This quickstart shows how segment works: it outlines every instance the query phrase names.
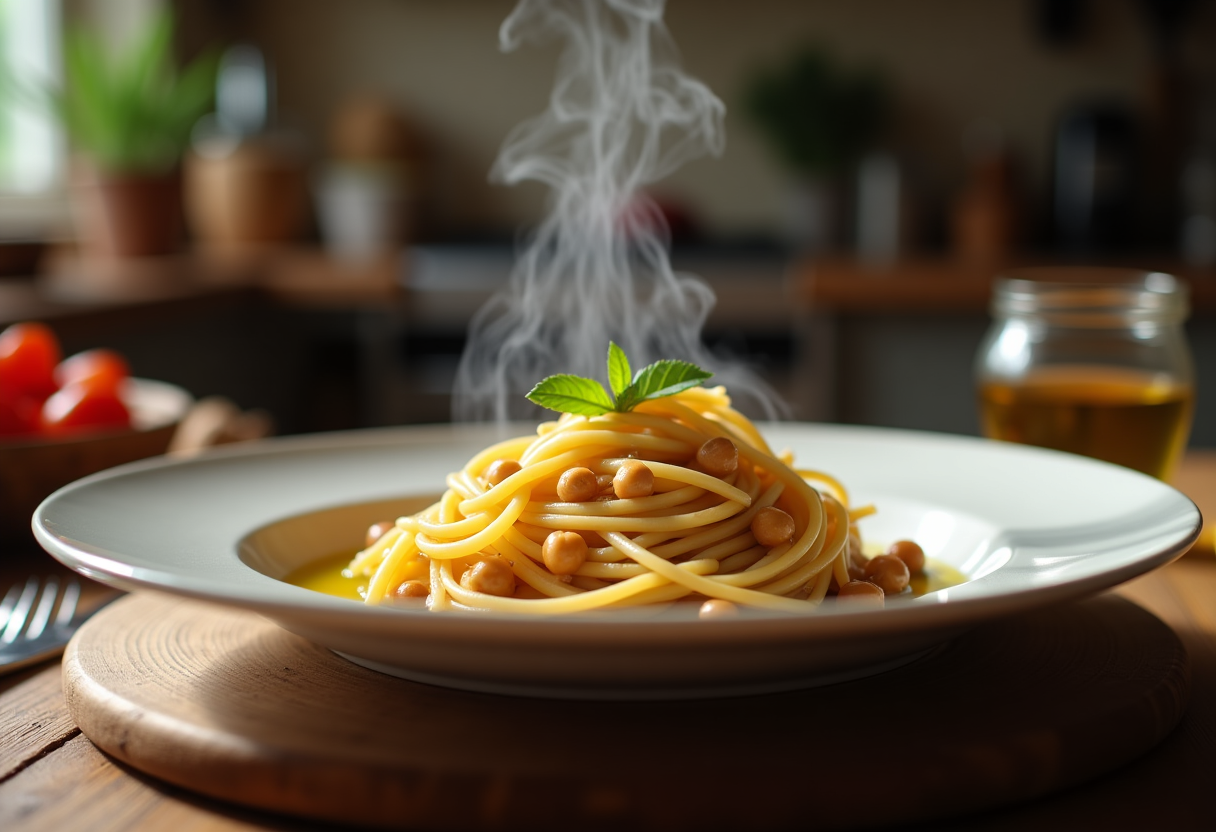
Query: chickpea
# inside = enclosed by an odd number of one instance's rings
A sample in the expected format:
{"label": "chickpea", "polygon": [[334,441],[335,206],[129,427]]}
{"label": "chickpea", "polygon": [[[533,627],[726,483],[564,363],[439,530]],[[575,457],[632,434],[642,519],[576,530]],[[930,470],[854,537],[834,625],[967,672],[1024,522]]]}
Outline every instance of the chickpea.
{"label": "chickpea", "polygon": [[365,547],[370,547],[388,532],[395,527],[394,521],[380,521],[371,525],[367,530],[365,540]]}
{"label": "chickpea", "polygon": [[837,597],[843,599],[849,599],[850,604],[858,602],[883,606],[885,602],[885,593],[880,587],[871,582],[863,580],[852,580],[839,589]]}
{"label": "chickpea", "polygon": [[925,555],[921,546],[913,541],[909,540],[900,540],[891,544],[886,551],[886,554],[896,557],[904,562],[911,574],[919,574],[923,572],[925,563]]}
{"label": "chickpea", "polygon": [[710,439],[701,445],[696,454],[696,463],[705,472],[715,477],[721,478],[735,472],[738,466],[738,450],[734,443],[726,437],[718,436]]}
{"label": "chickpea", "polygon": [[753,518],[751,524],[751,531],[759,544],[770,548],[792,540],[795,533],[795,524],[793,518],[783,510],[771,506],[760,509]]}
{"label": "chickpea", "polygon": [[621,464],[613,479],[613,489],[616,497],[623,499],[646,497],[653,493],[654,481],[653,473],[645,463],[638,460],[630,459]]}
{"label": "chickpea", "polygon": [[484,473],[484,477],[491,486],[498,485],[510,476],[522,470],[522,467],[518,461],[510,459],[498,459],[491,463],[486,469]]}
{"label": "chickpea", "polygon": [[463,587],[471,591],[508,598],[515,592],[515,577],[507,561],[497,557],[491,557],[474,564],[461,578],[460,582]]}
{"label": "chickpea", "polygon": [[572,575],[585,563],[588,549],[588,545],[582,536],[572,531],[555,531],[548,535],[542,547],[542,557],[545,564],[552,573],[558,575]]}
{"label": "chickpea", "polygon": [[402,600],[428,597],[430,593],[429,587],[425,583],[415,580],[408,580],[400,583],[391,593],[392,600]]}
{"label": "chickpea", "polygon": [[702,619],[723,619],[734,618],[739,615],[738,607],[733,603],[729,601],[721,599],[709,599],[703,603],[699,609],[698,617]]}
{"label": "chickpea", "polygon": [[898,594],[909,584],[910,574],[905,562],[891,555],[879,555],[869,560],[865,568],[865,577],[882,589],[886,595]]}
{"label": "chickpea", "polygon": [[596,475],[590,469],[583,467],[574,467],[567,470],[560,476],[557,487],[557,493],[560,500],[566,502],[581,502],[593,500],[598,496],[599,488]]}

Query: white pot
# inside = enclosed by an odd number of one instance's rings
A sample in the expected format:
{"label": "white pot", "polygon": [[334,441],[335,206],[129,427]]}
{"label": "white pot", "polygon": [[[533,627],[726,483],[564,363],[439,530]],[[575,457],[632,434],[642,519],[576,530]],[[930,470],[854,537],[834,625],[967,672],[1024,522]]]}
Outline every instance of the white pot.
{"label": "white pot", "polygon": [[784,235],[787,242],[802,253],[817,254],[824,253],[836,248],[840,218],[839,192],[832,181],[824,178],[805,177],[791,179],[786,189],[784,200]]}
{"label": "white pot", "polygon": [[397,249],[406,241],[412,219],[410,201],[397,168],[348,165],[332,165],[320,174],[315,184],[320,231],[326,250],[335,258],[350,261],[366,260]]}

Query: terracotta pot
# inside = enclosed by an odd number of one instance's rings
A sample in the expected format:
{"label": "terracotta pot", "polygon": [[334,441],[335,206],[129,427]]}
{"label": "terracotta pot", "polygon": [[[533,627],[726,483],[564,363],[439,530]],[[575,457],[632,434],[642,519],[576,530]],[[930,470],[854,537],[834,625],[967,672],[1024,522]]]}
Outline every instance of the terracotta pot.
{"label": "terracotta pot", "polygon": [[201,243],[226,248],[291,242],[300,238],[311,220],[311,204],[304,165],[294,155],[255,141],[246,141],[224,154],[189,154],[185,169],[185,199],[188,222],[193,236]]}
{"label": "terracotta pot", "polygon": [[78,165],[74,175],[73,198],[78,233],[82,247],[88,254],[108,258],[156,256],[174,253],[182,247],[184,222],[182,207],[180,173],[177,169],[161,174],[115,173],[100,171],[89,165]]}

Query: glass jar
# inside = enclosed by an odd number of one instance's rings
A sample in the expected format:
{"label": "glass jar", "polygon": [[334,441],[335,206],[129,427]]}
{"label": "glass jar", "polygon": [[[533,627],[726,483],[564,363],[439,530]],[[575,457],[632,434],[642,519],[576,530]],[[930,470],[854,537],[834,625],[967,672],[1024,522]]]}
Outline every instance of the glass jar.
{"label": "glass jar", "polygon": [[1192,361],[1183,326],[1188,313],[1187,286],[1165,273],[1078,267],[1019,269],[996,278],[991,306],[994,321],[980,348],[975,368],[982,429],[985,436],[1086,455],[1123,465],[1168,481],[1187,444],[1193,412],[1194,386]]}

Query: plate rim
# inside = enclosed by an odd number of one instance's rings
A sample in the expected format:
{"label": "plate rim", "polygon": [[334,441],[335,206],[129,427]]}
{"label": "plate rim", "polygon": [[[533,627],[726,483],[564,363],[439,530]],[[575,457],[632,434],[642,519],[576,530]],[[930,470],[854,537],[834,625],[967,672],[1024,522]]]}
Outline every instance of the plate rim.
{"label": "plate rim", "polygon": [[[418,444],[437,436],[470,442],[534,431],[535,423],[512,423],[506,425],[441,423],[292,435],[218,448],[188,459],[160,457],[137,461],[89,475],[58,490],[43,501],[30,520],[38,543],[60,562],[86,576],[123,589],[147,589],[258,612],[281,623],[303,615],[316,622],[380,629],[393,626],[433,638],[464,640],[471,630],[492,641],[508,641],[521,635],[547,643],[565,643],[576,639],[608,644],[642,630],[663,642],[771,639],[865,638],[894,627],[922,630],[966,626],[1005,615],[1091,595],[1157,568],[1181,556],[1200,535],[1204,521],[1193,501],[1169,485],[1119,466],[1055,451],[955,434],[867,426],[804,422],[757,423],[764,436],[792,431],[822,439],[834,434],[859,439],[882,437],[892,440],[1008,448],[1013,455],[1063,459],[1069,464],[1106,467],[1121,476],[1137,477],[1184,501],[1192,518],[1189,527],[1153,553],[1116,568],[1064,582],[936,603],[903,603],[872,611],[826,611],[804,615],[764,615],[724,621],[621,620],[590,617],[558,617],[565,627],[552,627],[553,617],[485,614],[446,616],[423,611],[374,608],[286,584],[240,561],[243,568],[260,579],[291,588],[311,603],[242,590],[223,593],[165,582],[173,573],[144,569],[139,576],[108,555],[89,550],[87,542],[61,540],[47,524],[47,518],[67,496],[119,478],[140,477],[147,473],[261,457],[283,458],[302,453],[350,452],[387,443]],[[371,500],[344,500],[337,497],[324,506],[301,507],[301,512]],[[266,516],[262,525],[285,519],[287,515]],[[478,626],[486,621],[509,628]],[[228,543],[234,554],[239,539]],[[453,471],[465,461],[455,458]]]}

